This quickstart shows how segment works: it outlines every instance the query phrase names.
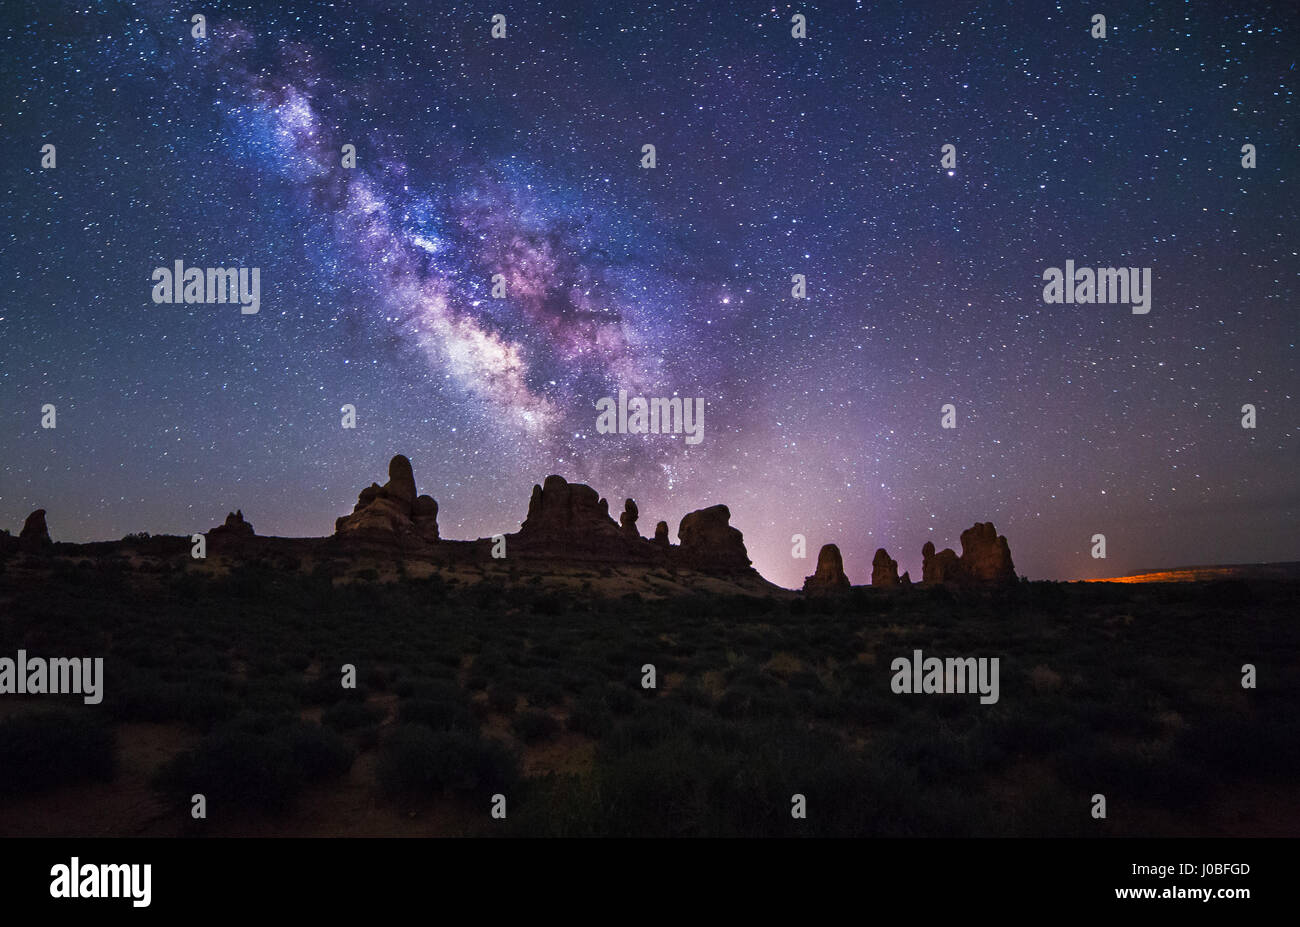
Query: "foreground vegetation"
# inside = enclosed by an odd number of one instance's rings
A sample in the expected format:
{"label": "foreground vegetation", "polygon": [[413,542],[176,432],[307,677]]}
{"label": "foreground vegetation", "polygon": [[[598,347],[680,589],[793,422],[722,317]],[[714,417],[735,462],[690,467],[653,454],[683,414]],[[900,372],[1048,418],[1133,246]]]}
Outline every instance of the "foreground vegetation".
{"label": "foreground vegetation", "polygon": [[[1233,796],[1293,786],[1300,759],[1298,587],[1236,581],[1142,586],[1024,583],[995,596],[918,588],[892,593],[860,588],[840,600],[767,599],[583,600],[530,584],[466,586],[437,577],[391,584],[246,566],[213,580],[179,570],[143,580],[122,563],[64,563],[39,584],[12,569],[0,574],[0,653],[105,656],[104,701],[94,707],[69,698],[9,696],[0,727],[0,809],[44,790],[114,779],[114,731],[138,721],[183,724],[194,742],[157,766],[151,783],[189,829],[189,797],[203,792],[212,821],[231,810],[265,819],[268,833],[287,817],[310,814],[323,789],[361,774],[375,801],[399,814],[452,808],[450,832],[531,835],[1063,835],[1209,832],[1216,808]],[[890,661],[918,649],[935,656],[1000,657],[1001,699],[991,706],[964,695],[898,695],[890,690]],[[1089,814],[1094,793],[1107,795],[1108,819],[1099,823]],[[495,793],[509,797],[506,821],[488,815]],[[1257,666],[1258,689],[1242,689],[1241,666]],[[791,818],[794,793],[807,797],[807,819]],[[344,664],[356,667],[357,688],[340,685]],[[641,686],[647,663],[655,668],[656,688]]]}

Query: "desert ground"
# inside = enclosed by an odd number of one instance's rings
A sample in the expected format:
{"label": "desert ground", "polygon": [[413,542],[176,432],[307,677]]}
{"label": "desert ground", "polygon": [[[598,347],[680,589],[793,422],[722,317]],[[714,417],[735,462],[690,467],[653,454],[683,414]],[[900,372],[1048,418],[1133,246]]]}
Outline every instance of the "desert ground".
{"label": "desert ground", "polygon": [[[89,706],[76,696],[9,696],[0,701],[0,831],[7,835],[106,835],[1137,836],[1300,836],[1298,671],[1300,585],[1289,581],[1226,579],[1172,583],[1019,583],[996,590],[855,587],[842,596],[809,598],[782,589],[755,595],[669,569],[593,567],[535,573],[506,563],[436,567],[388,559],[238,558],[189,564],[142,541],[7,561],[0,575],[0,636],[4,652],[104,657],[103,702]],[[919,648],[928,654],[999,657],[1002,694],[995,705],[970,695],[911,695],[892,692],[890,662]],[[1242,687],[1242,665],[1256,666],[1256,689]],[[1105,820],[1089,813],[1097,793],[1107,796]],[[805,796],[807,817],[791,817],[795,793]],[[506,798],[505,819],[490,815],[494,794]],[[191,815],[194,794],[205,796],[206,818]],[[355,688],[343,686],[344,665],[355,668]]]}

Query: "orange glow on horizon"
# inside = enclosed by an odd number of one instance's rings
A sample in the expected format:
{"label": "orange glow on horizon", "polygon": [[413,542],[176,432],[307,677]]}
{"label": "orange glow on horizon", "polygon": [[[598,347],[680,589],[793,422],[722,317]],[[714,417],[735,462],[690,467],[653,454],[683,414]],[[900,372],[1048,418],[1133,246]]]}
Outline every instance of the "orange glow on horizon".
{"label": "orange glow on horizon", "polygon": [[1083,582],[1140,583],[1177,582],[1192,582],[1231,577],[1235,571],[1223,568],[1178,569],[1177,570],[1150,572],[1118,577],[1088,579]]}

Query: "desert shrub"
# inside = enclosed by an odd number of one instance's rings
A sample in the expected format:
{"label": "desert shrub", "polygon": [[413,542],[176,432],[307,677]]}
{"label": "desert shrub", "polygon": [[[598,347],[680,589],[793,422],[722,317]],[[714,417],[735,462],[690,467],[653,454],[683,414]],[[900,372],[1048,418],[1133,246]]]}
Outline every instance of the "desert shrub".
{"label": "desert shrub", "polygon": [[793,672],[786,680],[786,685],[792,689],[800,689],[815,692],[820,691],[823,687],[821,679],[815,672],[804,670]]}
{"label": "desert shrub", "polygon": [[634,712],[642,706],[643,700],[638,694],[639,690],[635,690],[626,685],[610,684],[603,688],[602,693],[605,702],[613,713],[620,715],[625,715]]}
{"label": "desert shrub", "polygon": [[1089,730],[1114,735],[1129,735],[1141,738],[1152,738],[1161,734],[1161,726],[1153,711],[1141,698],[1112,690],[1104,700],[1077,702],[1070,703],[1061,698],[1061,704],[1069,704],[1082,725]]}
{"label": "desert shrub", "polygon": [[352,701],[363,702],[369,697],[369,688],[360,679],[356,688],[344,688],[341,683],[342,676],[337,668],[343,661],[335,664],[325,664],[327,668],[314,678],[304,684],[299,695],[305,704],[329,705],[339,701]]}
{"label": "desert shrub", "polygon": [[[979,834],[989,824],[961,790],[951,785],[923,788],[913,771],[886,750],[875,748],[865,756],[844,748],[836,738],[803,727],[801,722],[769,721],[727,722],[701,717],[686,728],[659,733],[643,746],[630,745],[630,738],[616,732],[598,751],[595,779],[602,806],[589,816],[605,835],[690,836],[911,836],[927,834]],[[796,821],[790,816],[791,795],[804,794],[810,809],[834,809],[834,813]]]}
{"label": "desert shrub", "polygon": [[575,659],[572,656],[556,669],[558,683],[566,693],[579,694],[589,687],[591,682],[591,675],[585,666],[578,665]]}
{"label": "desert shrub", "polygon": [[355,730],[352,735],[355,739],[358,748],[363,751],[367,751],[376,748],[380,742],[380,727],[376,724],[371,724]]}
{"label": "desert shrub", "polygon": [[458,697],[443,699],[424,698],[405,700],[398,705],[398,722],[405,724],[419,724],[436,731],[457,730],[476,733],[480,725],[463,699]]}
{"label": "desert shrub", "polygon": [[698,749],[679,737],[661,741],[646,749],[624,754],[602,765],[598,772],[601,791],[609,796],[609,806],[604,812],[602,825],[611,835],[680,836],[700,834],[706,809],[707,795],[697,773],[702,766]]}
{"label": "desert shrub", "polygon": [[117,686],[109,688],[105,696],[104,707],[117,720],[160,722],[179,721],[204,727],[231,718],[239,705],[220,680],[196,674],[189,682],[169,682],[158,678],[158,673],[146,673],[125,663],[119,673]]}
{"label": "desert shrub", "polygon": [[155,779],[155,786],[185,804],[195,792],[231,806],[273,813],[289,811],[304,783],[340,777],[350,769],[355,755],[337,734],[317,726],[286,719],[244,714],[206,736],[194,748],[182,752],[162,767]]}
{"label": "desert shrub", "polygon": [[239,732],[264,736],[300,723],[296,713],[287,711],[267,713],[243,710],[216,730],[222,732]]}
{"label": "desert shrub", "polygon": [[1263,703],[1258,712],[1242,713],[1217,711],[1190,723],[1188,728],[1180,737],[1176,746],[1185,763],[1206,767],[1234,777],[1283,781],[1294,777],[1296,768],[1300,768],[1300,719],[1284,704],[1271,705],[1269,700],[1261,699]]}
{"label": "desert shrub", "polygon": [[754,718],[764,718],[783,713],[786,707],[772,695],[750,685],[733,685],[726,690],[714,706],[717,713],[722,717],[731,719]]}
{"label": "desert shrub", "polygon": [[506,671],[509,664],[506,656],[494,646],[490,648],[486,647],[476,656],[472,665],[472,671],[477,674],[481,674],[491,679],[497,679],[501,673]]}
{"label": "desert shrub", "polygon": [[298,724],[287,729],[282,736],[288,746],[294,766],[306,781],[311,782],[336,778],[346,774],[351,768],[355,758],[355,752],[341,736],[334,731],[315,724]]}
{"label": "desert shrub", "polygon": [[418,676],[404,676],[395,682],[393,690],[400,698],[444,700],[461,698],[461,690],[454,680],[444,677],[422,675]]}
{"label": "desert shrub", "polygon": [[291,670],[298,672],[304,672],[310,664],[310,657],[305,653],[301,651],[292,651],[285,654],[282,659],[283,664]]}
{"label": "desert shrub", "polygon": [[268,714],[295,714],[302,704],[300,679],[287,677],[269,677],[260,679],[252,679],[240,686],[236,696],[240,707],[257,713]]}
{"label": "desert shrub", "polygon": [[601,742],[600,748],[605,754],[613,756],[646,748],[678,733],[683,722],[682,718],[666,711],[656,711],[619,722]]}
{"label": "desert shrub", "polygon": [[204,728],[233,717],[238,708],[238,702],[231,694],[211,688],[192,688],[187,686],[180,689],[172,703],[172,716],[177,720]]}
{"label": "desert shrub", "polygon": [[1207,582],[1198,592],[1198,605],[1206,605],[1216,608],[1231,608],[1240,609],[1249,607],[1258,601],[1249,583],[1242,579],[1234,578],[1232,579],[1220,579]]}
{"label": "desert shrub", "polygon": [[282,813],[291,806],[301,783],[289,749],[266,735],[224,728],[207,736],[195,748],[178,754],[160,770],[155,784],[179,802],[187,802],[192,794],[201,793],[211,802],[216,801],[235,807]]}
{"label": "desert shrub", "polygon": [[1213,782],[1201,765],[1186,762],[1173,751],[1124,748],[1093,740],[1071,744],[1057,757],[1057,771],[1063,781],[1079,788],[1103,792],[1110,798],[1154,805],[1171,809],[1182,809],[1198,804],[1205,799]]}
{"label": "desert shrub", "polygon": [[882,736],[878,746],[889,752],[914,772],[921,784],[941,784],[954,781],[970,780],[994,770],[1006,757],[996,738],[984,735],[981,729],[959,730],[944,722],[932,721],[919,721],[909,725],[906,731],[896,730]]}
{"label": "desert shrub", "polygon": [[558,705],[564,700],[564,689],[558,684],[548,680],[532,682],[526,690],[527,698],[531,704],[544,707]]}
{"label": "desert shrub", "polygon": [[724,721],[710,714],[697,713],[690,720],[685,730],[685,735],[698,745],[721,750],[738,750],[744,746],[745,734],[742,726],[730,721]]}
{"label": "desert shrub", "polygon": [[337,703],[322,711],[321,724],[337,731],[349,731],[378,723],[384,716],[384,711],[379,707],[363,703],[346,701]]}
{"label": "desert shrub", "polygon": [[1069,712],[1052,710],[1052,702],[1039,707],[1026,703],[1006,702],[991,707],[984,724],[985,735],[995,744],[1009,752],[1016,752],[1031,748],[1041,751],[1051,750],[1091,736],[1089,731]]}
{"label": "desert shrub", "polygon": [[702,708],[712,708],[714,701],[713,696],[701,684],[698,678],[691,678],[687,680],[672,693],[672,697],[685,705]]}
{"label": "desert shrub", "polygon": [[553,642],[549,641],[543,641],[538,643],[533,647],[532,652],[535,657],[554,661],[561,659],[564,655],[564,650]]}
{"label": "desert shrub", "polygon": [[518,695],[513,688],[500,684],[489,687],[487,694],[489,706],[495,711],[505,714],[509,714],[513,712],[517,703]]}
{"label": "desert shrub", "polygon": [[613,714],[602,699],[585,696],[578,699],[569,714],[566,725],[569,730],[599,739],[607,734],[612,730],[614,722]]}
{"label": "desert shrub", "polygon": [[43,712],[38,714],[20,715],[0,722],[0,794],[27,794],[74,783],[111,781],[115,772],[114,738],[111,730],[85,717],[68,712]]}
{"label": "desert shrub", "polygon": [[562,615],[565,611],[565,601],[554,593],[546,593],[535,598],[531,604],[531,610],[536,614],[551,617]]}
{"label": "desert shrub", "polygon": [[459,731],[436,732],[420,725],[401,725],[392,732],[381,747],[376,769],[376,776],[381,792],[388,798],[410,797],[442,791],[470,793],[503,791],[518,780],[518,760],[505,746],[496,741]]}
{"label": "desert shrub", "polygon": [[445,670],[458,670],[460,665],[462,654],[460,650],[456,650],[446,649],[433,654],[435,665],[430,669],[435,670],[441,667]]}
{"label": "desert shrub", "polygon": [[287,669],[279,657],[262,655],[249,660],[247,670],[249,677],[278,676]]}
{"label": "desert shrub", "polygon": [[560,724],[553,716],[546,712],[533,709],[528,709],[517,714],[512,723],[512,729],[518,738],[526,743],[536,743],[554,738],[560,729]]}

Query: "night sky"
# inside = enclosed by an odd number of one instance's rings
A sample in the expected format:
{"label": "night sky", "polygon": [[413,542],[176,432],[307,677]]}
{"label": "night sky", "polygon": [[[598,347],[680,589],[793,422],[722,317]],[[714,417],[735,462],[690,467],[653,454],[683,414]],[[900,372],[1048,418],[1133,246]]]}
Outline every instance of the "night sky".
{"label": "night sky", "polygon": [[[32,3],[6,1],[0,14],[0,280],[0,526],[16,532],[29,510],[45,506],[55,541],[205,531],[238,506],[262,535],[324,536],[397,452],[410,456],[420,490],[438,499],[443,537],[472,538],[518,529],[532,485],[552,472],[593,485],[617,509],[635,497],[643,535],[702,506],[725,501],[757,567],[774,582],[797,587],[826,541],[839,543],[852,581],[869,582],[871,554],[882,545],[918,580],[923,542],[951,547],[974,521],[993,520],[1024,576],[1070,580],[1160,566],[1300,559],[1296,343],[1300,163],[1295,92],[1300,9],[1293,3],[636,3],[619,10],[600,3]],[[704,438],[597,434],[595,402],[622,389],[630,395],[704,397]],[[1152,268],[1150,314],[1121,305],[1044,305],[1042,272],[1065,264]],[[179,260],[192,267],[260,267],[261,306],[153,303],[151,271]],[[1107,535],[1108,560],[1089,556],[1093,533]],[[1091,38],[1091,14],[1107,15],[1108,38]],[[807,535],[808,560],[790,557],[794,533]],[[807,275],[807,299],[791,298],[792,274]],[[507,16],[507,38],[490,38],[492,14]],[[791,38],[792,14],[807,16],[807,39]],[[42,404],[57,406],[57,429],[41,428]],[[40,169],[42,145],[56,145],[57,168]],[[492,274],[506,276],[508,298],[491,299]],[[1242,429],[1242,404],[1257,406],[1258,428]],[[357,406],[357,429],[340,427],[344,403]],[[958,428],[940,428],[943,404],[956,406]],[[191,37],[194,12],[207,15],[207,38]],[[1244,143],[1257,146],[1258,167],[1241,167]],[[356,169],[340,166],[342,145],[356,145]],[[656,145],[657,167],[641,168],[643,144]],[[940,167],[942,145],[956,146],[956,168]]]}

